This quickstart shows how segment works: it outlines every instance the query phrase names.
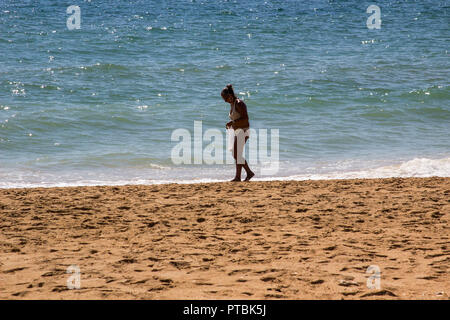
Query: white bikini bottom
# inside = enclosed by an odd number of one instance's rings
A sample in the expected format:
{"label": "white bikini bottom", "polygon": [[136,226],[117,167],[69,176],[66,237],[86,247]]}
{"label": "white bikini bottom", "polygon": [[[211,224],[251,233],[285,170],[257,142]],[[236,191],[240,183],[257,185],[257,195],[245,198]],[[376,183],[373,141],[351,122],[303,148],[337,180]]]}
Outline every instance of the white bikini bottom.
{"label": "white bikini bottom", "polygon": [[245,160],[243,156],[243,152],[245,144],[245,137],[249,137],[250,136],[250,132],[249,128],[239,128],[235,130],[232,129],[228,130],[228,148],[233,154],[234,150],[234,141],[237,140],[237,156],[237,164],[245,164]]}

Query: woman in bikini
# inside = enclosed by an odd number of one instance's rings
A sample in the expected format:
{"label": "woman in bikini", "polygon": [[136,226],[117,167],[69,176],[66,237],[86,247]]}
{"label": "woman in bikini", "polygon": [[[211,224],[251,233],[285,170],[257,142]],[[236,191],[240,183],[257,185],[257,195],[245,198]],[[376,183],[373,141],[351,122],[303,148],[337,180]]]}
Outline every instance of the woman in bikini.
{"label": "woman in bikini", "polygon": [[[226,129],[231,128],[235,130],[233,154],[236,164],[236,175],[232,182],[241,181],[241,173],[243,167],[247,175],[244,181],[249,181],[255,174],[251,170],[247,162],[242,156],[244,144],[249,137],[248,133],[249,127],[249,121],[246,104],[235,96],[231,83],[222,90],[221,95],[225,102],[230,103],[230,111],[229,116],[231,120],[226,125]],[[245,139],[237,139],[240,134],[245,135]]]}

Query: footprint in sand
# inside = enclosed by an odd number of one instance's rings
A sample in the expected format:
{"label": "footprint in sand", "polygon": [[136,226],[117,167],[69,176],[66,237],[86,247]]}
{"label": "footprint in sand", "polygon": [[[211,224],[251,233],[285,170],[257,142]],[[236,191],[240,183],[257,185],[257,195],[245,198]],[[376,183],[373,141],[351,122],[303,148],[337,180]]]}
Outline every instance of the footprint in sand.
{"label": "footprint in sand", "polygon": [[117,263],[120,264],[129,264],[136,263],[137,261],[136,259],[132,258],[125,258],[123,259],[118,261]]}
{"label": "footprint in sand", "polygon": [[51,292],[61,292],[65,291],[70,290],[67,286],[57,286],[51,290],[53,291]]}
{"label": "footprint in sand", "polygon": [[362,291],[358,290],[357,291],[343,292],[341,292],[342,295],[347,296],[352,296],[356,295]]}
{"label": "footprint in sand", "polygon": [[235,270],[234,270],[228,273],[228,276],[230,276],[240,273],[247,273],[253,271],[250,269],[237,269]]}
{"label": "footprint in sand", "polygon": [[13,293],[12,296],[19,297],[23,297],[29,292],[27,291],[23,291],[21,292]]}
{"label": "footprint in sand", "polygon": [[369,292],[362,295],[359,297],[364,297],[381,296],[389,296],[396,297],[398,296],[394,293],[388,290],[376,290],[378,291]]}
{"label": "footprint in sand", "polygon": [[318,280],[314,280],[310,282],[310,284],[315,285],[324,283],[325,281],[321,279],[316,279]]}
{"label": "footprint in sand", "polygon": [[28,268],[26,267],[17,267],[19,268],[15,268],[4,271],[3,273],[12,273],[26,269]]}
{"label": "footprint in sand", "polygon": [[277,298],[282,299],[280,298],[285,298],[285,296],[280,294],[266,294],[265,297],[268,298]]}
{"label": "footprint in sand", "polygon": [[267,277],[262,277],[260,280],[264,282],[275,282],[277,280],[276,277],[272,276],[265,276]]}
{"label": "footprint in sand", "polygon": [[360,284],[354,281],[350,280],[340,280],[338,284],[340,286],[348,287],[353,286],[359,286]]}
{"label": "footprint in sand", "polygon": [[190,263],[186,261],[170,261],[170,264],[174,266],[178,269],[183,269],[188,268],[190,267]]}

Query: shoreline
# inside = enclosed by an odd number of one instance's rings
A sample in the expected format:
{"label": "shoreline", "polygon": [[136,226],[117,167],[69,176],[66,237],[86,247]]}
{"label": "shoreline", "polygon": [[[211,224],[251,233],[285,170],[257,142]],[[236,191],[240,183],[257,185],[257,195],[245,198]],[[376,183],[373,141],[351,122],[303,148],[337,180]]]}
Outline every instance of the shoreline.
{"label": "shoreline", "polygon": [[[404,178],[252,181],[248,183],[215,182],[184,184],[177,183],[142,185],[15,188],[0,188],[0,299],[450,299],[450,240],[449,236],[450,198],[450,177],[431,177],[427,178]],[[79,266],[81,281],[80,289],[70,290],[67,286],[67,267]],[[367,267],[377,265],[381,272],[379,289],[367,288]]]}
{"label": "shoreline", "polygon": [[[50,189],[73,188],[91,188],[100,187],[104,188],[113,187],[130,187],[141,186],[145,187],[154,186],[187,185],[216,184],[229,183],[231,180],[198,181],[192,180],[183,180],[178,182],[174,181],[150,183],[135,183],[113,184],[101,184],[87,185],[83,184],[77,185],[43,186],[17,187],[0,187],[0,190],[17,190],[40,189]],[[369,178],[364,177],[352,178],[333,178],[325,179],[321,178],[313,179],[295,179],[288,177],[285,177],[289,179],[277,178],[267,178],[268,180],[261,178],[252,179],[249,183],[260,183],[283,182],[297,182],[320,181],[328,181],[332,182],[352,180],[374,180],[397,179],[431,179],[438,178],[449,179],[450,177],[444,176],[435,176],[415,177],[405,176],[407,177],[393,176],[391,177]],[[239,184],[239,182],[235,185],[246,184],[249,182],[244,181],[245,176]]]}
{"label": "shoreline", "polygon": [[[69,187],[98,186],[154,185],[169,184],[181,184],[218,183],[229,182],[234,173],[234,167],[224,168],[221,175],[216,172],[203,172],[199,174],[195,170],[185,177],[186,172],[174,170],[172,176],[160,177],[160,172],[144,171],[138,173],[125,171],[122,175],[103,176],[99,179],[93,179],[92,176],[100,172],[90,172],[89,176],[81,176],[77,173],[66,172],[48,176],[48,171],[44,181],[34,182],[21,182],[4,175],[0,172],[0,189],[50,188]],[[418,158],[398,160],[383,165],[379,164],[375,166],[350,168],[339,171],[334,170],[325,172],[317,171],[313,173],[307,171],[291,172],[285,172],[283,167],[284,176],[263,176],[256,170],[256,175],[251,182],[328,180],[365,179],[404,178],[417,178],[450,177],[450,157],[441,158]],[[16,175],[21,176],[15,170],[11,169]],[[79,177],[74,181],[72,174]],[[229,169],[229,174],[222,173]],[[37,181],[35,176],[31,181]],[[24,180],[28,181],[26,174]]]}

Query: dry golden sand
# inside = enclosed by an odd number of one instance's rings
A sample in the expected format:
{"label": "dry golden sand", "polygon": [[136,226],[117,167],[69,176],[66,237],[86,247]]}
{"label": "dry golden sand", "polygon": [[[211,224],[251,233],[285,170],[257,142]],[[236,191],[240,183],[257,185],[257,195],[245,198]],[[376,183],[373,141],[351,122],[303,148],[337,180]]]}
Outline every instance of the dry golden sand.
{"label": "dry golden sand", "polygon": [[[0,298],[5,299],[353,299],[449,299],[450,287],[449,267],[450,263],[449,219],[450,205],[450,178],[393,178],[389,179],[232,183],[177,185],[119,186],[13,189],[0,189]],[[81,273],[81,289],[69,290],[66,284],[70,275],[65,272],[70,264],[79,266]],[[367,268],[371,265],[379,266],[381,273],[381,289],[367,288]]]}

